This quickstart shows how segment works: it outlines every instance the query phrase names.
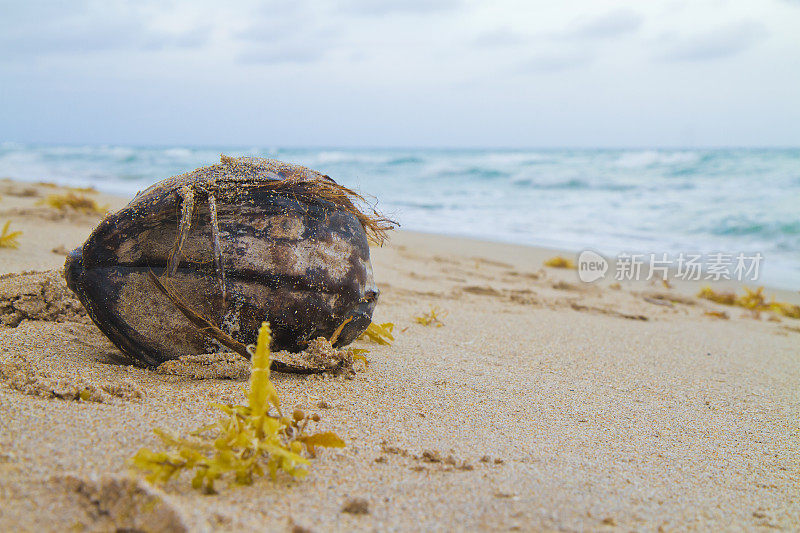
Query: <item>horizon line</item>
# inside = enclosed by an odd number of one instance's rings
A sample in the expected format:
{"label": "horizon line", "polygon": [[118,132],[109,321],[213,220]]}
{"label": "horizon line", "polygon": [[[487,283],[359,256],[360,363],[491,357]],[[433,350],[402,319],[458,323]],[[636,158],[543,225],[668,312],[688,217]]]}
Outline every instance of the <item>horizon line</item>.
{"label": "horizon line", "polygon": [[483,145],[449,146],[445,145],[429,146],[397,145],[324,145],[320,144],[298,145],[276,145],[248,143],[243,144],[169,143],[152,143],[80,142],[57,142],[1,140],[0,147],[7,145],[40,146],[64,146],[77,147],[81,146],[102,147],[163,148],[220,149],[257,149],[266,151],[277,150],[419,150],[464,151],[490,150],[507,151],[548,151],[571,150],[593,151],[606,150],[734,150],[800,150],[800,145],[698,145],[694,146],[673,144],[653,145],[620,145],[616,146],[582,145],[501,146]]}

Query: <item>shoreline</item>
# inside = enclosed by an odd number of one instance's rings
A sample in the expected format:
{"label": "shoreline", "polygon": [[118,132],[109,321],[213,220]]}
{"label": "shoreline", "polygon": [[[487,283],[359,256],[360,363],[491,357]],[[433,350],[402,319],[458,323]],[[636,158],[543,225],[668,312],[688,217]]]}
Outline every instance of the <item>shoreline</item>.
{"label": "shoreline", "polygon": [[[418,530],[791,529],[800,523],[798,404],[800,319],[778,318],[696,298],[697,286],[622,282],[580,283],[574,270],[543,267],[541,262],[559,252],[547,249],[399,231],[385,247],[372,249],[373,268],[381,293],[374,321],[395,323],[395,341],[389,347],[361,340],[353,345],[367,350],[368,367],[347,379],[274,373],[273,378],[282,405],[321,415],[320,430],[334,431],[346,441],[346,448],[320,452],[303,481],[259,479],[251,486],[226,487],[212,497],[192,490],[187,474],[155,489],[129,470],[127,460],[141,448],[162,449],[151,429],[166,428],[184,434],[217,418],[209,402],[242,404],[246,401],[243,381],[166,375],[130,363],[79,310],[68,306],[63,286],[37,285],[34,276],[9,275],[0,279],[0,299],[5,327],[0,328],[0,471],[0,530],[84,530],[145,529],[154,522],[178,531],[285,531]],[[65,256],[51,250],[80,244],[100,218],[34,205],[52,188],[0,181],[0,222],[12,219],[12,230],[22,229],[19,249],[0,249],[1,273],[61,267]],[[83,382],[105,391],[99,402],[74,399],[65,393]],[[415,318],[438,308],[444,327],[423,326]],[[97,193],[98,202],[116,208],[128,200]],[[354,499],[366,502],[352,514]]]}
{"label": "shoreline", "polygon": [[[10,252],[16,256],[12,259],[0,254],[0,274],[18,271],[17,265],[23,255],[27,256],[24,269],[46,270],[59,267],[57,259],[41,252],[41,248],[52,244],[52,249],[61,248],[71,250],[83,243],[91,231],[73,230],[72,225],[65,225],[61,222],[69,220],[83,226],[100,220],[98,215],[64,212],[34,205],[47,194],[55,191],[66,192],[73,190],[69,187],[46,185],[0,178],[0,222],[12,220],[11,230],[23,230],[19,250],[6,250],[6,255]],[[460,235],[399,229],[390,233],[389,240],[396,239],[402,244],[407,238],[424,240],[428,244],[435,242],[445,251],[468,257],[464,250],[475,250],[477,254],[503,256],[505,262],[514,262],[515,255],[523,258],[517,266],[529,269],[540,268],[545,260],[561,255],[577,262],[577,252],[571,249],[517,243]],[[670,281],[680,293],[697,292],[705,285],[712,285],[726,291],[732,290],[741,293],[744,287],[756,287],[763,286],[769,295],[794,304],[800,304],[800,290],[770,285],[759,282],[718,281],[702,280],[696,281],[675,279],[671,269]],[[125,206],[133,196],[128,197],[96,191],[90,195],[101,205],[115,211]],[[38,219],[27,234],[36,236],[37,244],[29,247],[25,237],[26,228],[31,227],[30,221]],[[615,264],[613,258],[603,255],[609,261],[610,269],[606,279],[595,283],[601,285],[617,281],[609,278]],[[19,196],[27,190],[38,190],[37,196]],[[624,282],[633,285],[647,285],[647,280]]]}
{"label": "shoreline", "polygon": [[[407,230],[401,230],[393,232],[402,243],[405,234],[414,239],[422,239],[429,243],[435,242],[450,253],[458,253],[466,257],[470,254],[462,253],[463,248],[471,246],[480,254],[500,253],[507,261],[513,261],[513,257],[517,255],[524,258],[526,263],[518,265],[528,268],[543,266],[543,262],[553,257],[561,256],[577,262],[578,251],[562,248],[523,244],[458,235],[433,233]],[[770,296],[795,304],[800,304],[800,290],[766,284],[759,281],[715,280],[684,280],[675,277],[675,270],[670,268],[669,282],[675,289],[683,294],[694,295],[704,286],[712,286],[716,289],[741,293],[745,287],[750,288],[764,287],[765,292]],[[616,264],[614,258],[601,254],[609,262],[609,272],[603,280],[586,284],[593,285],[606,286],[618,280],[609,277]],[[621,283],[633,286],[642,286],[653,285],[647,280],[631,281],[622,279]],[[576,274],[575,281],[581,283]]]}

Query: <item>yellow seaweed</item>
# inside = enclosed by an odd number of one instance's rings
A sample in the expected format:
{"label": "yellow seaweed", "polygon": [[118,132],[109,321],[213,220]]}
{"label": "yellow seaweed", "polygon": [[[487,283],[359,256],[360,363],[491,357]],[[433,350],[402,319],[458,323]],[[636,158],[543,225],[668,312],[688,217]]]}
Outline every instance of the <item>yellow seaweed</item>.
{"label": "yellow seaweed", "polygon": [[250,379],[250,387],[248,396],[249,404],[253,415],[260,417],[267,415],[271,405],[275,407],[279,414],[281,413],[279,399],[270,378],[270,356],[269,345],[271,341],[271,331],[268,324],[264,323],[260,328],[255,351],[252,355],[252,367]]}
{"label": "yellow seaweed", "polygon": [[269,474],[274,480],[280,470],[294,477],[303,477],[307,474],[308,456],[313,458],[317,447],[344,447],[344,441],[332,432],[326,432],[309,435],[305,433],[309,423],[319,421],[319,415],[307,415],[297,408],[289,418],[282,415],[279,400],[270,376],[270,355],[269,346],[271,339],[269,325],[265,322],[260,329],[256,346],[252,353],[253,366],[248,390],[248,405],[212,405],[227,415],[214,424],[200,428],[189,434],[195,438],[188,439],[160,429],[153,430],[169,450],[158,453],[143,447],[129,461],[133,467],[147,473],[146,479],[155,483],[164,483],[186,471],[195,471],[191,483],[194,488],[209,493],[216,493],[215,482],[224,477],[229,477],[234,484],[251,484],[257,478]]}
{"label": "yellow seaweed", "polygon": [[379,324],[372,322],[358,340],[369,340],[378,344],[385,345],[391,345],[394,340],[393,334],[394,324],[390,322]]}
{"label": "yellow seaweed", "polygon": [[78,193],[82,193],[95,194],[98,192],[93,186],[89,186],[87,187],[67,187],[67,190],[73,192]]}
{"label": "yellow seaweed", "polygon": [[755,290],[745,287],[745,294],[736,299],[735,305],[748,309],[755,310],[765,310],[767,307],[763,294],[763,287],[759,287]]}
{"label": "yellow seaweed", "polygon": [[81,194],[76,194],[70,191],[65,194],[50,194],[38,203],[40,205],[46,205],[56,209],[63,210],[67,208],[86,213],[99,214],[105,214],[108,210],[108,205],[101,206],[93,199]]}
{"label": "yellow seaweed", "polygon": [[0,247],[13,248],[18,248],[19,244],[17,240],[20,235],[23,233],[20,231],[9,232],[11,222],[9,219],[4,225],[2,231],[0,235]]}
{"label": "yellow seaweed", "polygon": [[415,322],[421,324],[425,326],[430,326],[441,327],[445,325],[441,319],[447,314],[441,311],[438,307],[433,307],[430,311],[414,318]]}
{"label": "yellow seaweed", "polygon": [[762,311],[769,311],[776,314],[792,318],[800,319],[800,306],[785,302],[778,302],[774,300],[767,302],[763,293],[764,288],[760,287],[753,289],[744,286],[744,295],[738,296],[732,292],[716,292],[712,288],[707,286],[702,288],[697,296],[718,303],[725,305],[736,306],[749,310],[756,316]]}
{"label": "yellow seaweed", "polygon": [[769,309],[774,312],[781,315],[792,318],[800,319],[800,306],[793,304],[782,302],[777,302],[773,301],[769,303]]}
{"label": "yellow seaweed", "polygon": [[549,259],[544,262],[544,266],[555,268],[575,269],[577,268],[574,262],[571,260],[562,256],[556,256]]}
{"label": "yellow seaweed", "polygon": [[736,301],[736,295],[732,292],[718,292],[713,290],[710,286],[702,287],[697,296],[700,298],[706,299],[711,301],[725,305],[735,305]]}

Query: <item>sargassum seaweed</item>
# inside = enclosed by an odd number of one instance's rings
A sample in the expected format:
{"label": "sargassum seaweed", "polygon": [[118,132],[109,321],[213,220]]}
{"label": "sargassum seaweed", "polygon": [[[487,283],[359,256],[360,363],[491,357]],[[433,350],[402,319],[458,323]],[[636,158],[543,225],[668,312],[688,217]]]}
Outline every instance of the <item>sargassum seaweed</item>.
{"label": "sargassum seaweed", "polygon": [[307,415],[297,408],[290,416],[283,416],[278,395],[270,378],[270,351],[271,331],[266,321],[260,328],[255,350],[250,347],[253,365],[249,383],[248,406],[211,404],[225,415],[215,423],[192,432],[189,439],[161,429],[153,430],[169,451],[155,452],[143,447],[130,461],[132,466],[147,473],[146,480],[155,483],[165,483],[185,470],[194,471],[192,486],[207,493],[216,493],[215,482],[225,476],[232,477],[232,483],[247,485],[268,472],[274,480],[280,470],[294,477],[303,478],[308,472],[309,458],[315,457],[316,447],[344,447],[344,441],[333,432],[306,433],[308,424],[320,421],[318,415]]}

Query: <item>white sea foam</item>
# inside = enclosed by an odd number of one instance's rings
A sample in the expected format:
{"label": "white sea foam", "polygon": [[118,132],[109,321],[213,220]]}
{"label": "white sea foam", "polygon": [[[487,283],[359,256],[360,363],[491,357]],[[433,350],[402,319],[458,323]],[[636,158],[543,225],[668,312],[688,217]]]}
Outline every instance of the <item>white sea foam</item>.
{"label": "white sea foam", "polygon": [[189,158],[193,156],[193,151],[189,149],[185,148],[169,148],[162,151],[165,156],[173,158]]}
{"label": "white sea foam", "polygon": [[322,151],[315,154],[309,154],[309,159],[317,164],[348,163],[352,164],[365,163],[381,163],[390,161],[393,156],[380,154],[357,151]]}
{"label": "white sea foam", "polygon": [[641,168],[656,165],[665,165],[688,164],[698,161],[700,155],[695,152],[691,151],[668,152],[652,150],[643,150],[645,151],[626,152],[620,155],[616,162],[617,166],[628,168]]}

